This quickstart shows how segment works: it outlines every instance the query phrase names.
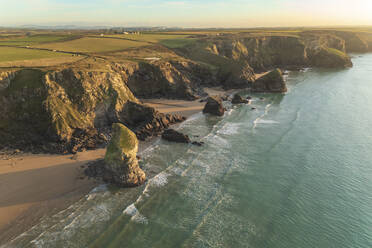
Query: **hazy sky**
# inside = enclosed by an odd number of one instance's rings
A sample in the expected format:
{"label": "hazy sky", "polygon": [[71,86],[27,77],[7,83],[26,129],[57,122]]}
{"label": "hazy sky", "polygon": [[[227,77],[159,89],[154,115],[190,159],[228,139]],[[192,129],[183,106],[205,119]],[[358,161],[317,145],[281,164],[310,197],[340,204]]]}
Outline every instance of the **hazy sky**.
{"label": "hazy sky", "polygon": [[0,0],[0,26],[30,24],[41,24],[45,25],[66,24],[114,25],[131,26],[135,25],[162,26],[207,27],[245,27],[268,26],[308,26],[331,25],[372,25],[372,0],[224,0],[100,0]]}

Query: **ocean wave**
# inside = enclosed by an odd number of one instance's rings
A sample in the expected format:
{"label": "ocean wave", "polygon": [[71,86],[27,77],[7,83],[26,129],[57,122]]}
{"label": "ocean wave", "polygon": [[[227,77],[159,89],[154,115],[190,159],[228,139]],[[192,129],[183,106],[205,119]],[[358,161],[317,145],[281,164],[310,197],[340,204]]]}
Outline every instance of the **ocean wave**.
{"label": "ocean wave", "polygon": [[131,216],[131,220],[138,223],[144,224],[148,224],[148,219],[140,213],[134,204],[134,203],[130,205],[123,211],[123,215],[124,214]]}
{"label": "ocean wave", "polygon": [[144,197],[149,197],[150,195],[150,191],[151,187],[161,187],[167,184],[168,182],[168,176],[171,176],[165,171],[163,171],[161,172],[152,178],[147,181],[145,188],[142,193],[137,199],[135,202],[135,203],[139,203],[143,201],[144,199]]}
{"label": "ocean wave", "polygon": [[151,179],[149,180],[148,185],[159,187],[166,185],[168,182],[168,177],[171,175],[163,171],[155,176]]}
{"label": "ocean wave", "polygon": [[268,104],[265,107],[263,114],[257,118],[253,121],[253,129],[257,127],[257,123],[258,125],[259,123],[263,118],[264,117],[267,115],[269,110],[272,105],[272,103]]}
{"label": "ocean wave", "polygon": [[279,122],[272,120],[268,120],[260,119],[256,121],[256,124],[278,124]]}
{"label": "ocean wave", "polygon": [[223,147],[228,148],[231,146],[229,142],[227,142],[229,141],[223,138],[218,135],[212,135],[214,136],[209,136],[207,140],[208,140],[208,143],[213,144],[219,147]]}
{"label": "ocean wave", "polygon": [[223,125],[221,129],[217,131],[218,134],[222,134],[227,135],[237,134],[239,131],[240,126],[241,128],[241,124],[235,123],[227,123]]}

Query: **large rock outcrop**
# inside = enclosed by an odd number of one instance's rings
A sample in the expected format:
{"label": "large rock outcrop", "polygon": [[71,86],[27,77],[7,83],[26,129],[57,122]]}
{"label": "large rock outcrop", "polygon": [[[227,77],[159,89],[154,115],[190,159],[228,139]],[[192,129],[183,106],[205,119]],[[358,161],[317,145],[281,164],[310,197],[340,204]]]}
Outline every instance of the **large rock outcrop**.
{"label": "large rock outcrop", "polygon": [[0,112],[0,137],[1,135],[0,146],[7,146],[29,151],[61,153],[78,151],[103,144],[105,139],[102,135],[101,130],[111,126],[117,119],[118,114],[128,100],[138,102],[123,80],[120,74],[110,70],[99,70],[80,68],[65,68],[65,69],[45,71],[34,69],[27,69],[19,70],[12,76],[7,79],[7,87],[0,91],[0,101],[2,105]]}
{"label": "large rock outcrop", "polygon": [[283,93],[287,91],[287,89],[282,73],[280,69],[276,69],[264,75],[253,83],[251,89],[252,92],[273,93]]}
{"label": "large rock outcrop", "polygon": [[310,63],[312,66],[326,68],[345,68],[350,67],[352,66],[352,62],[349,56],[343,52],[333,48],[321,47],[317,49],[316,49],[310,57]]}
{"label": "large rock outcrop", "polygon": [[210,96],[209,98],[208,96],[207,102],[203,110],[203,113],[208,114],[210,114],[218,116],[223,116],[225,111],[221,97],[217,96]]}
{"label": "large rock outcrop", "polygon": [[127,85],[136,96],[142,98],[148,98],[161,97],[194,100],[196,97],[198,86],[209,83],[213,77],[211,72],[206,67],[194,62],[185,60],[179,57],[179,61],[174,60],[166,61],[140,62],[128,77]]}
{"label": "large rock outcrop", "polygon": [[270,68],[275,67],[296,66],[307,65],[306,52],[306,47],[304,43],[300,38],[291,36],[271,36],[271,35],[259,37],[252,37],[241,35],[231,35],[226,37],[210,39],[209,41],[210,45],[206,49],[210,51],[211,53],[228,58],[234,61],[243,61],[255,70],[258,71],[265,71]]}
{"label": "large rock outcrop", "polygon": [[174,114],[166,114],[160,113],[153,108],[145,105],[130,101],[128,101],[125,105],[123,109],[119,114],[119,121],[127,126],[136,133],[137,137],[141,140],[144,140],[148,137],[155,136],[159,135],[172,124],[178,123],[183,121],[187,118]]}
{"label": "large rock outcrop", "polygon": [[110,173],[106,178],[107,181],[108,177],[112,178],[109,181],[118,185],[127,187],[136,186],[143,184],[146,180],[146,176],[143,170],[139,166],[137,157],[138,145],[138,141],[135,134],[133,132],[123,125],[118,123],[114,123],[112,127],[112,137],[107,149],[105,157],[105,169]]}
{"label": "large rock outcrop", "polygon": [[163,132],[162,137],[163,139],[171,142],[182,143],[190,143],[191,141],[188,135],[183,134],[173,129],[168,129]]}

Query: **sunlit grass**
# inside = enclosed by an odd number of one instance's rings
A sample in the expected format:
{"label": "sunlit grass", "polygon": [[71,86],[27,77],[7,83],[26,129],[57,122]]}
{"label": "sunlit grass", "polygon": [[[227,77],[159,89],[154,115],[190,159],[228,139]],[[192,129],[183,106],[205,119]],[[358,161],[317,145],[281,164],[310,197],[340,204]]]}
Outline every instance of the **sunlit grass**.
{"label": "sunlit grass", "polygon": [[39,48],[44,48],[62,51],[91,53],[106,52],[125,50],[125,49],[144,46],[148,45],[148,43],[118,39],[100,38],[85,37],[83,38],[70,41],[51,43],[33,46]]}
{"label": "sunlit grass", "polygon": [[22,48],[4,47],[0,47],[0,62],[16,61],[25,60],[32,60],[49,58],[64,57],[69,56],[67,55],[62,53],[46,51],[37,50]]}
{"label": "sunlit grass", "polygon": [[72,36],[66,35],[34,35],[36,36],[31,36],[13,37],[9,37],[2,39],[0,39],[0,46],[28,46],[30,45],[43,43],[50,42],[54,42],[72,38]]}

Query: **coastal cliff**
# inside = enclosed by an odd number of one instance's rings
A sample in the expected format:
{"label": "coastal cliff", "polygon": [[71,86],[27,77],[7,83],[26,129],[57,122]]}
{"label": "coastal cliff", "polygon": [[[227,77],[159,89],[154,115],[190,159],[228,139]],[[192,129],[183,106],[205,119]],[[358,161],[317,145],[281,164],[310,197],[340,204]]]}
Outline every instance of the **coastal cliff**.
{"label": "coastal cliff", "polygon": [[[106,65],[108,69],[93,70],[80,67],[56,69],[55,71],[45,71],[37,69],[24,69],[12,72],[3,73],[1,82],[0,99],[2,106],[0,110],[0,134],[2,138],[0,142],[0,148],[7,146],[32,151],[55,152],[59,153],[74,152],[87,148],[94,148],[107,143],[110,138],[110,127],[112,123],[130,121],[131,116],[125,119],[122,114],[127,102],[135,103],[140,105],[139,101],[128,87],[123,76],[124,72],[119,73],[111,69]],[[166,128],[170,124],[184,120],[180,117],[169,115],[156,130],[148,129],[144,137],[142,133],[138,134],[145,138],[154,134],[158,134],[162,128]],[[155,126],[163,119],[159,118],[150,122]]]}
{"label": "coastal cliff", "polygon": [[163,56],[148,59],[122,60],[119,55],[114,53],[109,59],[90,58],[84,61],[58,67],[18,69],[20,68],[2,69],[0,73],[0,131],[0,149],[5,147],[40,152],[74,153],[83,149],[93,149],[107,144],[110,139],[112,123],[124,123],[142,140],[154,135],[158,135],[171,124],[185,120],[181,116],[163,115],[142,105],[138,98],[163,98],[193,100],[206,95],[202,88],[206,86],[221,86],[226,89],[252,88],[256,92],[286,92],[286,87],[283,80],[268,83],[263,79],[256,81],[256,73],[277,69],[297,69],[306,67],[343,68],[353,66],[347,52],[365,52],[371,49],[371,38],[350,32],[320,31],[318,32],[304,32],[296,35],[290,34],[271,34],[255,36],[246,33],[199,37],[194,43],[178,49],[156,48],[157,53]]}

